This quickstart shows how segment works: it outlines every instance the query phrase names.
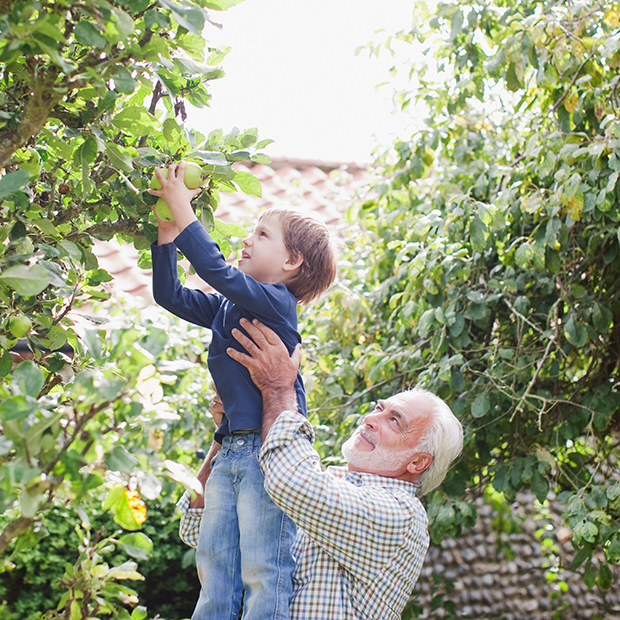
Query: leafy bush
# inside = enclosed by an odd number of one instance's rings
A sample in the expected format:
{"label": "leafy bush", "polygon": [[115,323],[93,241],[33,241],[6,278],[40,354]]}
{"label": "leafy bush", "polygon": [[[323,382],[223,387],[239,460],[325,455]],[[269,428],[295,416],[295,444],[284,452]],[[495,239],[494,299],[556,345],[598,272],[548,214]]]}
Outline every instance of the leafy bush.
{"label": "leafy bush", "polygon": [[[0,581],[0,605],[3,620],[35,620],[41,617],[43,611],[54,608],[66,590],[60,582],[65,572],[66,563],[73,564],[78,556],[77,548],[83,535],[80,516],[60,506],[43,515],[40,527],[48,533],[31,548],[18,547],[4,563],[4,572]],[[178,620],[191,616],[200,589],[191,552],[178,537],[179,515],[173,501],[163,505],[147,502],[148,517],[141,530],[153,543],[153,549],[147,560],[138,560],[138,570],[145,581],[133,581],[131,587],[138,593],[140,604],[148,608],[149,618],[157,614],[169,620]],[[112,535],[119,530],[109,512],[98,509],[90,514],[90,532],[99,532],[103,527],[103,537]],[[127,560],[127,554],[122,551],[122,546],[117,546],[117,550],[108,554],[105,561],[117,567]]]}
{"label": "leafy bush", "polygon": [[369,199],[350,210],[351,231],[340,283],[322,308],[306,318],[311,399],[326,455],[336,448],[373,400],[417,384],[444,397],[465,426],[465,453],[442,487],[427,499],[433,541],[456,534],[476,517],[474,507],[462,499],[465,493],[481,494],[489,483],[510,502],[520,489],[530,489],[542,503],[553,490],[566,505],[565,513],[588,585],[610,586],[611,569],[603,562],[597,572],[591,556],[601,551],[610,565],[620,560],[620,482],[617,471],[620,400],[620,299],[617,292],[620,273],[620,119],[617,92],[620,65],[618,6],[607,2],[474,1],[440,3],[432,14],[423,2],[416,5],[413,28],[389,38],[384,47],[395,50],[411,80],[410,88],[395,95],[403,108],[412,108],[423,121],[411,139],[401,139],[378,161],[380,176]]}

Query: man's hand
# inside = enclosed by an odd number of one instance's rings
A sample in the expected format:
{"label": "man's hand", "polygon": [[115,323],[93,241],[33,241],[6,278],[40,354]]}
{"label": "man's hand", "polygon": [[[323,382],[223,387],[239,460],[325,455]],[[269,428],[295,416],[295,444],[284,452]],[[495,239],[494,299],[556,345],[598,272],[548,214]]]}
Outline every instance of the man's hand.
{"label": "man's hand", "polygon": [[247,368],[254,383],[262,393],[263,401],[263,422],[262,435],[264,440],[271,426],[281,412],[285,410],[297,411],[297,401],[294,386],[298,371],[301,358],[301,345],[297,345],[291,357],[282,341],[273,330],[256,320],[251,323],[246,319],[240,319],[240,325],[250,334],[251,339],[237,329],[233,329],[232,335],[245,349],[249,355],[240,352],[232,348],[227,349],[227,354]]}
{"label": "man's hand", "polygon": [[217,428],[221,425],[223,417],[225,413],[224,409],[223,404],[215,386],[215,384],[212,384],[215,393],[211,401],[210,400],[209,408],[216,426]]}

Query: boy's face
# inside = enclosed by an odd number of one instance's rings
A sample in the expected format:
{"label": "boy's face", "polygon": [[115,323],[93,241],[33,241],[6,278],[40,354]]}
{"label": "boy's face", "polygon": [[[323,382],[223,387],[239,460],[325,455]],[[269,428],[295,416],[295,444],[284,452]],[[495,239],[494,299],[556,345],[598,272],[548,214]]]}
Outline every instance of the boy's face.
{"label": "boy's face", "polygon": [[273,284],[284,282],[293,274],[291,267],[290,257],[284,243],[282,227],[277,216],[272,216],[259,220],[252,235],[243,240],[244,248],[238,262],[239,269],[259,282]]}

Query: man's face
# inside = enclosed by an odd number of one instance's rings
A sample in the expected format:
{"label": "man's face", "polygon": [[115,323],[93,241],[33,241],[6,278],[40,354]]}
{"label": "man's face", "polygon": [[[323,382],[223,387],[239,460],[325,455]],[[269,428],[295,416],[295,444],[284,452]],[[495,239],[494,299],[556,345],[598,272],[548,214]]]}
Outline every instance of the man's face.
{"label": "man's face", "polygon": [[350,471],[360,471],[390,477],[407,479],[411,473],[407,468],[416,452],[416,447],[431,420],[432,401],[424,394],[403,392],[395,395],[384,401],[379,401],[372,413],[365,416],[362,424],[342,447]]}

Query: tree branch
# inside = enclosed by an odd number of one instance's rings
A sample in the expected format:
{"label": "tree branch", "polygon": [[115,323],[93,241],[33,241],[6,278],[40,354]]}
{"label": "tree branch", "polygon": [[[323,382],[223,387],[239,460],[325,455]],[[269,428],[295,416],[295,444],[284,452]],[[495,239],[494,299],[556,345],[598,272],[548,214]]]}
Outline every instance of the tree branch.
{"label": "tree branch", "polygon": [[34,522],[34,518],[28,517],[20,516],[7,524],[0,535],[0,554],[3,554],[11,541],[15,538],[25,533]]}

